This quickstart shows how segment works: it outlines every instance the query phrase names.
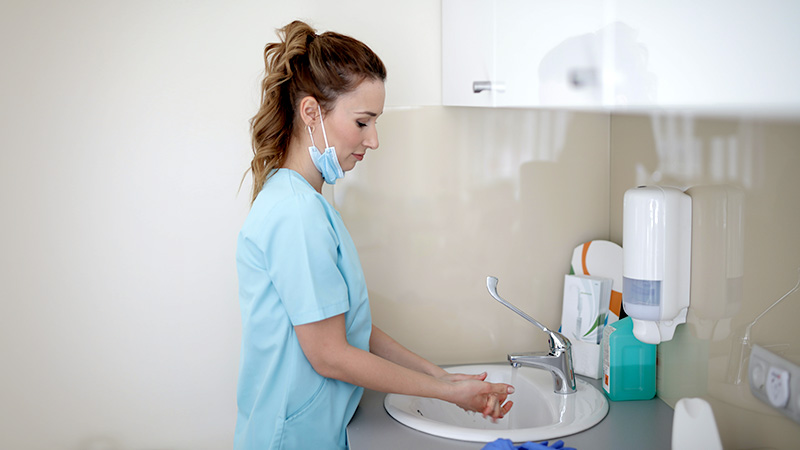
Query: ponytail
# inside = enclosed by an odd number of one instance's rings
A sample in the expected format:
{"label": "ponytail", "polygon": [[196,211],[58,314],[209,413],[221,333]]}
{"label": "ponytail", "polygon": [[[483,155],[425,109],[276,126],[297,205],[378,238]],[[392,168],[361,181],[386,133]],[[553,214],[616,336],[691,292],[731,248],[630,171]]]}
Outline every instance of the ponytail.
{"label": "ponytail", "polygon": [[253,188],[251,202],[253,202],[275,169],[280,168],[284,163],[295,124],[295,114],[301,100],[307,96],[313,96],[325,111],[331,110],[339,96],[352,91],[366,78],[384,81],[386,77],[386,69],[379,57],[363,43],[350,37],[328,31],[318,36],[310,26],[300,21],[294,21],[277,31],[281,42],[267,44],[264,51],[265,76],[261,84],[261,100],[259,110],[251,120],[252,147],[254,155],[249,168],[253,176]]}

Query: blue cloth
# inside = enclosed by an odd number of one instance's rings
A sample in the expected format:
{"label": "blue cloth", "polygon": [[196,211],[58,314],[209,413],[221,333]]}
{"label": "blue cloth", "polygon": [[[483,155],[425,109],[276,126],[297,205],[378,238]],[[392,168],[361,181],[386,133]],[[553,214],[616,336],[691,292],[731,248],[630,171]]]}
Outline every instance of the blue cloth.
{"label": "blue cloth", "polygon": [[574,448],[566,447],[562,440],[555,441],[552,445],[548,446],[548,441],[544,441],[539,443],[527,442],[518,446],[514,446],[513,442],[508,439],[498,439],[485,445],[482,450],[546,450],[550,449],[569,450],[577,450]]}
{"label": "blue cloth", "polygon": [[355,246],[338,212],[299,174],[287,169],[280,169],[274,173],[256,199],[238,237],[237,264],[242,325],[242,344],[237,396],[238,412],[234,440],[235,450],[316,448],[323,449],[346,449],[346,427],[353,415],[363,392],[362,388],[318,375],[303,354],[293,327],[344,314],[349,345],[368,351],[372,324],[365,280]]}

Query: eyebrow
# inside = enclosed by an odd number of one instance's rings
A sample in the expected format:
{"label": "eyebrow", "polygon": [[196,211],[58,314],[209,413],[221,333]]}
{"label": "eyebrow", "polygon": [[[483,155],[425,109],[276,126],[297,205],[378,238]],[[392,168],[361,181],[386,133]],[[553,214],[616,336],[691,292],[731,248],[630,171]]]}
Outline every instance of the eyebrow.
{"label": "eyebrow", "polygon": [[377,117],[378,115],[379,114],[369,111],[361,111],[359,112],[355,112],[355,114],[359,115],[364,114],[368,115],[372,117]]}

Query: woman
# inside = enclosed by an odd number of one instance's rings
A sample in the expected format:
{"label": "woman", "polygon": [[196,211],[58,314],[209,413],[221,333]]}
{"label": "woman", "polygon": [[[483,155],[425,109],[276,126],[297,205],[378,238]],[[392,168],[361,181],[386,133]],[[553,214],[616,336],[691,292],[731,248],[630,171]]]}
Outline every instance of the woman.
{"label": "woman", "polygon": [[439,398],[496,419],[505,415],[513,404],[505,398],[514,390],[510,385],[484,383],[485,375],[452,375],[405,348],[372,324],[367,291],[356,249],[337,211],[321,196],[323,182],[334,183],[366,156],[366,150],[378,148],[376,121],[383,111],[385,70],[383,63],[367,46],[353,38],[330,32],[317,36],[310,26],[296,20],[279,31],[281,41],[265,47],[266,76],[262,84],[261,108],[251,122],[254,153],[251,169],[254,181],[252,207],[239,235],[237,253],[243,333],[235,449],[346,448],[345,429],[359,402],[364,387],[380,391]]}

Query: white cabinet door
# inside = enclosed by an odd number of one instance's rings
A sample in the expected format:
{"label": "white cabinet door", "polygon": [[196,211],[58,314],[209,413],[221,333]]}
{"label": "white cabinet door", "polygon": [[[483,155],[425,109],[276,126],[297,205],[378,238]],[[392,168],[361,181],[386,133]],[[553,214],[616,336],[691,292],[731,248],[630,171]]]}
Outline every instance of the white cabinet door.
{"label": "white cabinet door", "polygon": [[602,2],[593,0],[442,0],[443,105],[464,106],[581,106],[602,104],[601,68],[603,43],[598,31],[601,27],[604,15]]}
{"label": "white cabinet door", "polygon": [[498,0],[496,6],[497,35],[496,40],[496,78],[505,83],[506,91],[497,94],[497,106],[585,107],[590,106],[595,107],[603,105],[602,70],[604,41],[601,31],[604,15],[603,2],[595,0]]}
{"label": "white cabinet door", "polygon": [[[571,107],[610,111],[670,109],[719,112],[776,112],[800,117],[800,0],[443,0],[443,105],[534,107]],[[476,93],[472,89],[481,82],[490,89]]]}
{"label": "white cabinet door", "polygon": [[[495,106],[496,85],[491,85],[495,78],[494,51],[495,29],[494,0],[442,0],[442,92],[444,105],[459,106]],[[489,89],[480,89],[488,84]],[[479,88],[479,92],[475,92],[474,86]]]}
{"label": "white cabinet door", "polygon": [[792,0],[660,0],[655,2],[636,0],[614,0],[614,18],[620,30],[613,48],[616,54],[609,56],[611,72],[615,74],[614,89],[614,105],[623,107],[627,105],[730,110],[746,109],[798,109],[800,102],[800,2]]}

